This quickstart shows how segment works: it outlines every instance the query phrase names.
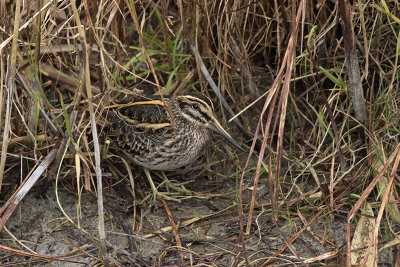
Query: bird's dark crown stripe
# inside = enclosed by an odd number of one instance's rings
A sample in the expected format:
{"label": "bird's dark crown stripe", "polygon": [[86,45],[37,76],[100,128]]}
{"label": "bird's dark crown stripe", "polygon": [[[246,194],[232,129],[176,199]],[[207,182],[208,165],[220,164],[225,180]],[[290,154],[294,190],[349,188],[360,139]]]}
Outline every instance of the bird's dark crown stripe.
{"label": "bird's dark crown stripe", "polygon": [[213,108],[213,104],[209,98],[202,94],[196,93],[190,93],[184,96],[185,97],[189,99],[197,99],[203,101],[212,108]]}

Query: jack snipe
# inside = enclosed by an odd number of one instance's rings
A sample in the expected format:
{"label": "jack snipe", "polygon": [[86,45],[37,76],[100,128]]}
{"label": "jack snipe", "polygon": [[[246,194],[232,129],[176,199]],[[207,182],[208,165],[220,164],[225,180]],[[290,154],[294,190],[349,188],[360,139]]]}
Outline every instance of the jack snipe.
{"label": "jack snipe", "polygon": [[[105,128],[105,132],[109,139],[118,146],[118,150],[124,154],[126,158],[136,164],[151,170],[173,170],[190,164],[202,154],[204,148],[210,141],[212,132],[219,134],[238,148],[243,151],[241,147],[224,129],[215,117],[212,101],[203,95],[191,93],[170,98],[164,97],[164,102],[160,100],[146,100],[123,104],[108,106],[115,112],[108,112],[108,123]],[[154,185],[147,172],[146,173],[154,190]]]}

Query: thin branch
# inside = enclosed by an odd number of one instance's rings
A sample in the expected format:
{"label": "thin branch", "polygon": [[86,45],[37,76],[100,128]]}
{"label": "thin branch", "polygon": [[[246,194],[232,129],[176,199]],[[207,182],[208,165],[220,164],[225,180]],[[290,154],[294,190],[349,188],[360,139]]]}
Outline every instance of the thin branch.
{"label": "thin branch", "polygon": [[1,191],[2,184],[3,178],[5,165],[7,156],[7,152],[9,135],[11,127],[10,120],[11,122],[11,113],[13,92],[15,84],[16,63],[18,43],[18,39],[20,18],[20,0],[17,0],[16,3],[15,12],[14,27],[12,47],[11,54],[11,61],[8,70],[8,78],[6,81],[8,88],[6,107],[5,120],[3,136],[3,141],[1,153],[0,166],[0,193]]}
{"label": "thin branch", "polygon": [[83,29],[84,25],[82,25],[79,16],[77,8],[74,0],[71,0],[71,5],[76,22],[81,42],[83,56],[85,84],[87,94],[90,117],[91,126],[92,134],[95,156],[95,170],[97,181],[98,205],[98,223],[99,237],[101,246],[103,261],[106,257],[106,253],[107,253],[105,240],[106,238],[104,223],[103,191],[102,188],[102,175],[99,143],[96,124],[95,115],[92,99],[93,98],[92,94],[90,78],[89,60],[86,47],[86,40],[85,33]]}

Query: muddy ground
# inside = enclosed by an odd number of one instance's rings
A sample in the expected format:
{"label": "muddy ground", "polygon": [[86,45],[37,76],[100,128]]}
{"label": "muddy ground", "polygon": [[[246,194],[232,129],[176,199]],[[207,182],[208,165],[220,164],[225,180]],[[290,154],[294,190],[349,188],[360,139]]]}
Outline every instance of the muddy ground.
{"label": "muddy ground", "polygon": [[[54,181],[44,195],[40,193],[42,185],[34,188],[22,202],[6,224],[7,228],[0,233],[0,241],[2,245],[25,251],[53,257],[59,259],[45,260],[0,250],[0,266],[93,266],[98,263],[99,251],[97,224],[97,204],[93,192],[84,191],[79,199],[71,181],[67,179],[57,183],[57,190]],[[206,175],[190,181],[190,176],[178,181],[186,184],[187,188],[205,190],[207,186],[214,195],[207,197],[189,197],[178,203],[169,200],[166,203],[178,228],[185,266],[245,266],[243,247],[240,242],[240,227],[237,204],[237,182],[235,177],[217,177]],[[136,202],[128,191],[129,183],[119,186],[107,187],[113,179],[105,177],[105,191],[107,250],[110,254],[110,262],[120,266],[181,266],[181,255],[171,229],[160,230],[171,225],[164,206],[160,199],[150,202],[146,179],[139,173],[134,182],[139,192]],[[246,255],[250,266],[259,266],[270,260],[265,266],[292,266],[321,265],[345,262],[346,240],[346,214],[337,214],[333,221],[328,216],[320,218],[296,238],[291,249],[287,248],[279,252],[285,245],[285,239],[288,241],[305,226],[298,216],[289,210],[279,212],[278,227],[273,223],[266,179],[262,179],[259,184],[256,207],[250,235],[245,235]],[[247,187],[243,195],[245,211],[245,225],[251,193],[251,176],[245,180]],[[380,252],[380,266],[390,266],[393,259],[392,250],[388,249]],[[318,212],[311,210],[306,213],[305,222]],[[131,232],[133,222],[135,222],[135,231]],[[78,220],[77,210],[82,211]],[[197,218],[194,223],[186,223]]]}

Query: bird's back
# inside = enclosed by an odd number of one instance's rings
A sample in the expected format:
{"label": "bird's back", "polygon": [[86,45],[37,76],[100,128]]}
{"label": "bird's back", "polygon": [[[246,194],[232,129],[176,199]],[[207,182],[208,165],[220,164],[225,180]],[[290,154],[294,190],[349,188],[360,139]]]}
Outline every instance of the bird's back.
{"label": "bird's back", "polygon": [[189,164],[197,158],[202,152],[202,150],[209,139],[210,135],[208,130],[189,123],[184,121],[183,117],[179,115],[178,106],[174,104],[174,99],[165,98],[164,101],[151,99],[138,101],[127,104],[115,105],[109,107],[107,117],[107,122],[104,130],[106,135],[115,151],[134,163],[149,169],[160,170],[169,170],[178,168]]}

